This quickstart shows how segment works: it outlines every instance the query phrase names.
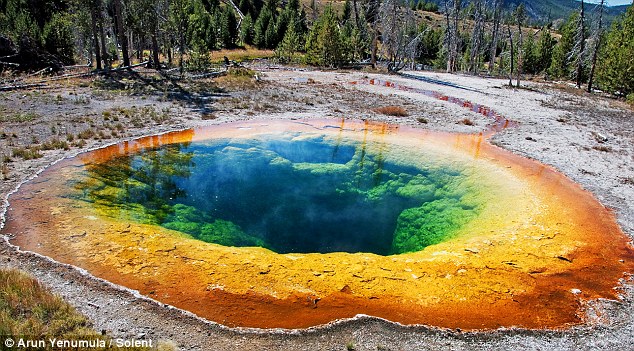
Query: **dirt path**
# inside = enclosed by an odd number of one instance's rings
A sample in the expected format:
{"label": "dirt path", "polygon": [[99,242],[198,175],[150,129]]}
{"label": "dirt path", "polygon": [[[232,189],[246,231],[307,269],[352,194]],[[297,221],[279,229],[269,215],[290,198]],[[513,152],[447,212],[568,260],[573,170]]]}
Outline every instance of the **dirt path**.
{"label": "dirt path", "polygon": [[[445,74],[426,74],[431,78],[445,80],[467,88],[463,89],[392,76],[338,72],[270,71],[261,75],[263,82],[241,88],[224,82],[233,93],[209,93],[205,86],[187,86],[181,94],[161,93],[159,89],[140,92],[129,80],[131,88],[58,87],[49,90],[0,94],[0,114],[6,116],[1,125],[0,153],[8,157],[15,148],[56,138],[76,142],[80,133],[91,128],[94,135],[66,151],[62,149],[43,151],[43,158],[8,163],[0,189],[3,199],[19,184],[59,158],[69,156],[82,150],[157,132],[242,119],[347,117],[380,120],[438,130],[475,133],[485,130],[491,118],[450,102],[409,90],[363,83],[373,78],[423,90],[428,90],[482,104],[517,122],[518,126],[496,134],[491,142],[506,149],[553,166],[592,192],[604,204],[615,211],[622,228],[631,238],[634,234],[634,112],[617,102],[553,90],[544,85],[530,85],[531,90],[504,88],[506,81]],[[33,254],[19,252],[3,242],[0,248],[0,266],[18,267],[31,273],[69,301],[92,320],[97,330],[104,330],[117,337],[169,340],[183,350],[345,350],[347,345],[359,350],[485,349],[490,350],[526,349],[570,350],[585,349],[623,350],[629,348],[634,337],[633,286],[628,283],[622,289],[623,301],[595,301],[587,305],[588,324],[561,331],[500,330],[484,333],[475,333],[407,327],[365,317],[302,331],[289,332],[229,329],[138,296],[133,292],[90,277],[75,269]],[[409,117],[389,117],[377,114],[371,109],[388,105],[403,106],[409,113]]]}

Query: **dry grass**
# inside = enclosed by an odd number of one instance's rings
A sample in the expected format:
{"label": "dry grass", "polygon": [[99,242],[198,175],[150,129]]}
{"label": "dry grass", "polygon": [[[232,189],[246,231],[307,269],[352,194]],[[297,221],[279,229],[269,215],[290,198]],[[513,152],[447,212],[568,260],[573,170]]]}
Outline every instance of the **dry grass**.
{"label": "dry grass", "polygon": [[409,114],[404,108],[397,106],[386,106],[382,107],[376,108],[373,111],[381,114],[391,116],[404,117],[409,116]]}
{"label": "dry grass", "polygon": [[5,163],[4,161],[2,162],[1,171],[3,180],[8,180],[9,178],[9,168],[6,161]]}
{"label": "dry grass", "polygon": [[[99,334],[91,328],[88,319],[79,313],[71,306],[25,273],[14,269],[0,269],[0,335],[7,336],[27,336],[33,340],[46,340],[53,338],[68,340],[107,340],[105,336]],[[148,348],[119,348],[113,347],[112,350],[148,350]],[[80,347],[72,350],[88,350],[88,349]]]}
{"label": "dry grass", "polygon": [[89,334],[88,320],[77,312],[60,298],[52,294],[38,282],[20,271],[0,269],[0,335],[19,335],[52,336],[66,335],[72,333]]}
{"label": "dry grass", "polygon": [[221,76],[215,80],[216,84],[221,88],[230,91],[234,91],[251,90],[257,88],[261,82],[256,81],[255,76],[255,72],[251,70],[243,68],[233,68],[228,70],[227,75]]}
{"label": "dry grass", "polygon": [[592,149],[603,152],[612,152],[612,148],[608,146],[600,145],[595,145],[597,146],[593,146]]}
{"label": "dry grass", "polygon": [[47,142],[43,143],[41,147],[42,150],[51,150],[58,149],[69,150],[70,148],[67,142],[67,141],[60,140],[59,138],[55,137],[53,138]]}
{"label": "dry grass", "polygon": [[475,124],[472,120],[468,118],[464,118],[464,119],[459,122],[459,123],[464,125],[471,126],[475,125]]}
{"label": "dry grass", "polygon": [[238,49],[228,50],[224,49],[219,51],[212,51],[212,62],[217,63],[224,63],[224,57],[227,57],[229,60],[239,62],[252,60],[258,58],[271,58],[275,56],[275,52],[272,50],[266,50],[258,49],[254,47],[247,46],[246,48],[242,49]]}
{"label": "dry grass", "polygon": [[77,136],[78,139],[89,139],[95,136],[95,131],[91,129],[87,129],[83,131],[78,133]]}
{"label": "dry grass", "polygon": [[43,156],[42,152],[41,154],[39,148],[34,146],[35,147],[24,147],[14,148],[12,151],[12,156],[15,157],[19,157],[25,160],[28,160],[35,159],[43,157]]}
{"label": "dry grass", "polygon": [[201,119],[204,120],[213,120],[219,118],[216,115],[210,112],[206,112],[201,115]]}

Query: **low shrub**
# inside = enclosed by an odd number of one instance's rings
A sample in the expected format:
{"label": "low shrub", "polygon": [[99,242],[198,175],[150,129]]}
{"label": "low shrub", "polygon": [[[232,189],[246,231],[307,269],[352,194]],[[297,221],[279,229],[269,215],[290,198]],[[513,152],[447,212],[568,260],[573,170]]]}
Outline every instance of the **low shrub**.
{"label": "low shrub", "polygon": [[383,106],[385,107],[380,107],[373,110],[377,113],[378,113],[390,116],[404,117],[409,116],[409,114],[404,108],[397,106]]}

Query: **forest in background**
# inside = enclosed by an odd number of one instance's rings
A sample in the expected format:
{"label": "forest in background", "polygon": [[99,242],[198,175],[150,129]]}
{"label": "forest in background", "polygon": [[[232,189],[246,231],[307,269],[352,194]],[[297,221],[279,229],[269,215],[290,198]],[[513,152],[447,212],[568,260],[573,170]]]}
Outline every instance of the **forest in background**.
{"label": "forest in background", "polygon": [[279,63],[337,67],[384,64],[392,71],[421,68],[509,77],[509,84],[520,85],[520,80],[529,75],[539,75],[552,80],[570,80],[592,92],[593,87],[634,100],[634,9],[631,5],[624,14],[608,24],[605,4],[579,3],[579,8],[564,20],[537,24],[528,13],[524,3],[500,0],[445,0],[441,1],[391,0],[347,0],[339,2],[280,0],[0,0],[0,68],[1,72],[52,68],[57,71],[67,64],[86,63],[99,70],[150,60],[149,65],[157,69],[179,67],[181,71],[206,71],[215,60],[214,51],[222,49],[254,48],[271,50]]}

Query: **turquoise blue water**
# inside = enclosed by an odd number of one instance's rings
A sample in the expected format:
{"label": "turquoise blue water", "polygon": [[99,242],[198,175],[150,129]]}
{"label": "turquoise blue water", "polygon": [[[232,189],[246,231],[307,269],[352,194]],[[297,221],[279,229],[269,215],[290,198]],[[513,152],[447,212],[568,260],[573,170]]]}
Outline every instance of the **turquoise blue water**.
{"label": "turquoise blue water", "polygon": [[321,136],[306,138],[289,132],[283,136],[265,137],[258,139],[218,139],[201,142],[168,145],[117,158],[106,163],[87,165],[86,179],[77,184],[83,199],[107,210],[108,215],[125,219],[155,224],[186,233],[200,240],[228,246],[261,246],[279,253],[369,252],[384,255],[415,251],[450,238],[464,224],[478,214],[478,207],[462,200],[467,191],[461,185],[464,176],[460,170],[451,167],[428,169],[389,161],[390,146],[371,147],[356,141],[334,142]]}

